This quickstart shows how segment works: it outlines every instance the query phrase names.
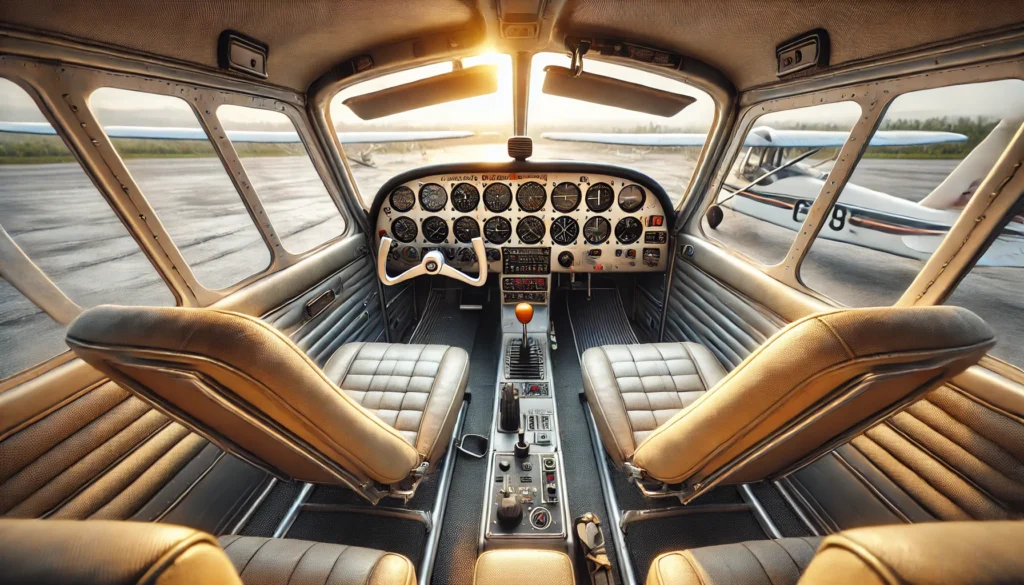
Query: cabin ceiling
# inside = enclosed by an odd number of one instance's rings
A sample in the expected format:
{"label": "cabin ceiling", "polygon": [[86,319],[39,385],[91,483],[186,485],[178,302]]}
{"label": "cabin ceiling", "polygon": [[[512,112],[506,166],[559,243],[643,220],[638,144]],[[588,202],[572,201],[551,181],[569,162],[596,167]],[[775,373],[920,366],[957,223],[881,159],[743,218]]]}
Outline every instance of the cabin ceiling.
{"label": "cabin ceiling", "polygon": [[[311,0],[293,3],[267,0],[205,2],[200,0],[5,0],[0,3],[0,22],[11,25],[134,50],[215,68],[217,37],[225,29],[235,29],[267,43],[270,48],[270,82],[302,92],[336,63],[374,48],[432,33],[469,29],[493,36],[486,41],[494,47],[523,49],[523,45],[507,46],[497,36],[495,0]],[[1017,0],[861,0],[854,2],[819,0],[547,0],[547,17],[555,20],[554,35],[531,48],[559,48],[564,34],[601,34],[674,50],[720,69],[740,90],[776,81],[774,49],[781,42],[814,28],[825,28],[831,34],[833,67],[978,33],[1024,24],[1024,2]]]}

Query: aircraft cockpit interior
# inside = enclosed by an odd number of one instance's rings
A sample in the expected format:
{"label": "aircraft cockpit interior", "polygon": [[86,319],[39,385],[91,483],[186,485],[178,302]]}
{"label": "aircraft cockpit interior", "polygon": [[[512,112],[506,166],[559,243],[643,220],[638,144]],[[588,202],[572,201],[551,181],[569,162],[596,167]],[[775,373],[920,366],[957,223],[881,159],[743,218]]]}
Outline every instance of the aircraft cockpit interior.
{"label": "aircraft cockpit interior", "polygon": [[299,3],[6,0],[0,14],[0,584],[714,585],[1003,584],[1024,579],[1024,200],[1024,4],[995,1],[628,3],[593,0],[312,1]]}

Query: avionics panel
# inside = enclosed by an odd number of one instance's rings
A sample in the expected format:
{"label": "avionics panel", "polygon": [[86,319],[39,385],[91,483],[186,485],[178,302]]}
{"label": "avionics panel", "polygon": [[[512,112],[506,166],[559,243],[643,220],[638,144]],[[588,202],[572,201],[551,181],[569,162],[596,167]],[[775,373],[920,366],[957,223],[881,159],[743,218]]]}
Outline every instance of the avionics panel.
{"label": "avionics panel", "polygon": [[504,247],[502,251],[502,273],[512,275],[528,275],[537,274],[541,275],[551,273],[550,264],[551,248],[546,247],[528,248],[520,248]]}

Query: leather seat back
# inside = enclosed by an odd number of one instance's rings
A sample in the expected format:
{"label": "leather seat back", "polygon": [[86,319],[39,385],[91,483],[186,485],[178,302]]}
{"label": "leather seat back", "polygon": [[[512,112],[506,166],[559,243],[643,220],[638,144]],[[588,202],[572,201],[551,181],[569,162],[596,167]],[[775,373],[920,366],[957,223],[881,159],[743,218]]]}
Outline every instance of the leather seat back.
{"label": "leather seat back", "polygon": [[170,415],[231,452],[283,478],[323,483],[364,484],[370,480],[385,485],[401,484],[424,459],[409,442],[333,384],[309,358],[277,330],[255,318],[232,312],[209,309],[101,306],[83,312],[68,329],[67,343],[81,358]]}
{"label": "leather seat back", "polygon": [[242,585],[234,567],[213,536],[191,528],[162,524],[110,521],[0,520],[0,581],[12,585],[136,585]]}
{"label": "leather seat back", "polygon": [[712,389],[660,427],[637,448],[632,463],[650,477],[669,484],[684,484],[684,492],[698,493],[719,482],[738,483],[782,476],[807,464],[977,362],[995,343],[994,333],[979,317],[964,309],[953,307],[886,308],[841,310],[809,316],[786,327],[761,346]]}

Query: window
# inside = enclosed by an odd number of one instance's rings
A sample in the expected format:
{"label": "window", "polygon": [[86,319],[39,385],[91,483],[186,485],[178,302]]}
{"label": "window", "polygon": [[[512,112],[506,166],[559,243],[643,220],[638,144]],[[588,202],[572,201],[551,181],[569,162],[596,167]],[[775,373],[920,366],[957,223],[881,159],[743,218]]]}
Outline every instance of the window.
{"label": "window", "polygon": [[[14,241],[69,298],[85,308],[104,303],[166,306],[174,304],[174,297],[132,237],[58,136],[3,132],[0,136],[0,225]],[[64,343],[64,328],[26,298],[6,280],[0,280],[0,380],[69,350]],[[53,131],[28,94],[13,82],[0,78],[0,122],[25,122],[39,124],[49,131]]]}
{"label": "window", "polygon": [[809,287],[847,306],[877,306],[893,304],[900,298],[949,231],[980,182],[984,179],[1024,118],[1024,80],[1003,80],[917,91],[898,96],[887,109],[877,131],[810,248],[800,270],[800,278]]}
{"label": "window", "polygon": [[[672,117],[665,117],[546,94],[542,90],[547,66],[570,67],[570,57],[564,54],[540,53],[532,59],[528,133],[534,140],[534,159],[577,160],[627,166],[650,176],[666,190],[674,205],[678,205],[687,189],[715,115],[714,101],[704,91],[677,80],[626,66],[587,59],[584,66],[586,72],[613,78],[695,98],[694,102]],[[585,133],[608,134],[650,134],[654,139],[660,134],[675,133],[694,134],[694,146],[637,146],[561,141],[543,137],[552,133]]]}
{"label": "window", "polygon": [[278,236],[288,251],[298,254],[308,251],[340,235],[344,230],[345,225],[338,209],[313,165],[302,142],[289,143],[242,140],[236,133],[246,131],[263,131],[289,133],[298,137],[291,121],[284,113],[238,106],[224,105],[217,108],[217,115],[245,168],[246,175],[257,192]]}
{"label": "window", "polygon": [[969,309],[979,315],[997,332],[998,343],[989,353],[1024,370],[1024,312],[1024,232],[1024,215],[1018,215],[1000,234],[978,264],[960,283],[946,303]]}
{"label": "window", "polygon": [[702,222],[703,231],[709,237],[766,265],[776,264],[784,260],[814,200],[826,184],[831,166],[860,114],[860,107],[854,102],[840,102],[765,114],[757,119],[747,136],[716,202],[723,217],[717,227],[710,224],[706,215]]}
{"label": "window", "polygon": [[[453,66],[451,62],[429,65],[391,74],[356,84],[341,91],[331,101],[330,116],[349,161],[349,167],[357,184],[364,206],[369,207],[381,186],[391,177],[415,167],[452,162],[508,161],[506,143],[513,130],[512,117],[511,58],[507,55],[483,55],[461,60],[464,67],[489,64],[498,65],[498,91],[491,94],[416,109],[371,120],[362,120],[343,103],[346,99],[450,72]],[[374,143],[357,142],[359,132],[376,132],[463,131],[471,134],[461,138]]]}
{"label": "window", "polygon": [[265,269],[270,264],[270,254],[240,197],[189,105],[180,98],[102,87],[91,95],[90,106],[108,135],[124,136],[133,134],[140,127],[166,132],[171,128],[186,136],[195,135],[197,139],[131,138],[111,138],[136,183],[157,214],[200,283],[211,289],[225,288]]}

